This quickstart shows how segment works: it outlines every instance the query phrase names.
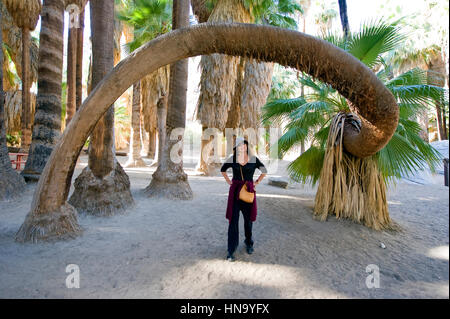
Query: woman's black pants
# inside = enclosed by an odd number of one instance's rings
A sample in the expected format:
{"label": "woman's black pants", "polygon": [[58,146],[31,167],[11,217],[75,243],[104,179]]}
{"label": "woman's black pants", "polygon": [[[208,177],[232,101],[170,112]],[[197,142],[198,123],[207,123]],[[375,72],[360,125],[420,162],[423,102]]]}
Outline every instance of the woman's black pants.
{"label": "woman's black pants", "polygon": [[239,212],[242,211],[244,219],[245,241],[245,245],[253,246],[252,233],[252,222],[250,218],[252,203],[247,203],[239,199],[233,203],[233,211],[231,220],[229,224],[228,233],[228,251],[231,255],[235,251],[238,245],[239,239]]}

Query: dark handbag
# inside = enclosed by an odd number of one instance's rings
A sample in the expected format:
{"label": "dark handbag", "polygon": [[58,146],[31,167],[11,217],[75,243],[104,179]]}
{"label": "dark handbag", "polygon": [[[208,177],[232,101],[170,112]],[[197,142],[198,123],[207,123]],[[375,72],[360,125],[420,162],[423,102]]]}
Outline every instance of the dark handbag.
{"label": "dark handbag", "polygon": [[[246,183],[244,181],[244,184],[241,189],[239,195],[239,199],[240,199],[245,202],[249,203],[253,203],[254,199],[255,193],[251,192],[248,191]],[[242,180],[244,180],[242,171],[242,167],[240,165],[240,168]]]}

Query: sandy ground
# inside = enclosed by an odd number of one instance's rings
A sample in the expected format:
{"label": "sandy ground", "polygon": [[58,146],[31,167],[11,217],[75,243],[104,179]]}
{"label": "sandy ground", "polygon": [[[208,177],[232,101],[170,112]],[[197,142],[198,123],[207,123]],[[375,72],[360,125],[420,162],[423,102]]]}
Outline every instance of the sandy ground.
{"label": "sandy ground", "polygon": [[[431,185],[400,183],[389,189],[388,198],[391,216],[403,228],[401,232],[377,232],[349,221],[330,218],[326,223],[312,219],[312,211],[315,189],[294,184],[288,190],[267,185],[267,178],[257,188],[258,216],[254,226],[255,251],[253,255],[246,255],[243,243],[243,222],[240,218],[240,243],[234,264],[225,260],[228,223],[224,216],[229,187],[221,177],[195,176],[193,164],[187,164],[186,169],[194,195],[193,201],[173,201],[143,197],[141,191],[149,182],[154,168],[126,169],[131,179],[132,191],[136,204],[124,214],[108,218],[80,216],[78,221],[84,230],[83,235],[73,240],[52,243],[22,244],[14,242],[13,238],[28,212],[35,185],[29,185],[20,202],[0,203],[0,298],[449,298],[449,188],[443,186],[443,175],[434,176],[436,183]],[[67,264],[77,264],[80,269],[80,289],[66,289]],[[369,289],[366,285],[367,265],[375,265],[379,268],[380,287]],[[78,175],[86,160],[84,155],[79,162],[74,178]],[[268,170],[272,175],[286,175],[282,166],[279,171]],[[379,243],[385,243],[386,249],[381,248]],[[127,159],[119,156],[122,163]]]}

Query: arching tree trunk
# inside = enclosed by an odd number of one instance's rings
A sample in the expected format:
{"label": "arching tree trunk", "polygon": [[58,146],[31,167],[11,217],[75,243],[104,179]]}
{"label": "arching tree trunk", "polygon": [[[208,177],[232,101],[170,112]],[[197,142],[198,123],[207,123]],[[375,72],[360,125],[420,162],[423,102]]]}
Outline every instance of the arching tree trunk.
{"label": "arching tree trunk", "polygon": [[[175,63],[170,66],[170,80],[167,112],[165,142],[159,143],[161,150],[157,169],[153,175],[150,185],[145,189],[145,193],[149,196],[161,196],[169,198],[184,199],[192,199],[193,195],[187,179],[187,175],[183,169],[183,138],[186,116],[186,100],[188,69],[188,60],[184,59]],[[181,0],[173,0],[173,10],[172,29],[176,29],[189,26],[189,1]],[[172,149],[177,148],[177,159],[173,158]],[[179,130],[178,132],[172,131],[175,129]]]}
{"label": "arching tree trunk", "polygon": [[[75,182],[75,189],[69,201],[79,212],[101,216],[108,216],[124,210],[133,203],[130,188],[129,178],[115,157],[114,136],[114,109],[112,105],[97,124],[91,135],[88,165],[77,178]],[[91,14],[92,48],[93,60],[92,85],[94,88],[113,67],[114,63],[114,0],[91,0]]]}
{"label": "arching tree trunk", "polygon": [[[4,116],[4,102],[3,79],[3,50],[0,49],[0,199],[1,201],[15,198],[20,195],[26,185],[22,177],[13,170],[8,151],[6,137],[6,130]],[[3,46],[1,29],[0,31],[0,48]],[[0,26],[2,23],[2,13],[0,10]]]}
{"label": "arching tree trunk", "polygon": [[64,0],[45,0],[42,9],[39,53],[38,88],[34,120],[32,142],[25,167],[21,174],[28,181],[37,181],[41,174],[52,151],[61,135],[61,86],[62,78],[63,58]]}
{"label": "arching tree trunk", "polygon": [[[83,146],[96,124],[119,96],[138,80],[164,66],[189,57],[208,54],[217,53],[255,58],[265,62],[276,62],[282,65],[298,69],[333,87],[351,103],[353,112],[357,114],[361,121],[360,131],[345,125],[343,135],[343,145],[347,152],[361,158],[373,155],[387,144],[396,130],[399,118],[399,109],[395,98],[371,70],[353,56],[327,42],[299,32],[262,25],[235,23],[212,24],[207,23],[172,31],[158,37],[146,44],[142,48],[126,58],[110,72],[88,97],[67,128],[49,159],[36,188],[30,210],[23,224],[16,235],[16,241],[36,241],[62,238],[78,235],[80,230],[76,220],[76,210],[66,202],[76,161]],[[168,116],[168,121],[173,127],[179,123],[173,119],[180,119],[175,112],[175,116]]]}
{"label": "arching tree trunk", "polygon": [[141,156],[141,129],[140,125],[141,105],[141,82],[139,81],[133,85],[132,109],[131,120],[131,124],[130,145],[129,149],[128,160],[124,167],[145,167],[146,165]]}

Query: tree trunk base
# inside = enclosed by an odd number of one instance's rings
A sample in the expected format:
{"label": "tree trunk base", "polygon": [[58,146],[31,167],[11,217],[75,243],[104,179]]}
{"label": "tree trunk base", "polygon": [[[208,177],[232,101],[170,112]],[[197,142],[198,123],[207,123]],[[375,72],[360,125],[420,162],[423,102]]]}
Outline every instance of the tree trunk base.
{"label": "tree trunk base", "polygon": [[151,167],[155,167],[156,166],[157,167],[159,162],[157,161],[159,160],[155,160],[148,166]]}
{"label": "tree trunk base", "polygon": [[0,201],[6,200],[10,200],[15,199],[21,196],[26,184],[23,178],[15,171],[11,168],[7,168],[5,169],[1,169],[0,178]]}
{"label": "tree trunk base", "polygon": [[159,175],[160,175],[158,170],[152,175],[152,179],[149,186],[144,189],[144,193],[149,197],[157,197],[170,199],[174,199],[189,200],[193,198],[193,194],[190,186],[187,180],[187,175],[185,174],[181,176],[168,180],[167,178],[160,178]]}
{"label": "tree trunk base", "polygon": [[85,167],[82,172],[77,178],[74,183],[75,189],[68,202],[76,208],[80,214],[86,214],[98,216],[111,216],[125,211],[130,206],[135,204],[130,191],[130,183],[129,178],[119,163],[116,162],[115,169],[106,176],[102,178],[94,176],[89,166]]}
{"label": "tree trunk base", "polygon": [[147,165],[142,158],[139,158],[135,159],[129,159],[124,165],[124,167],[129,168],[146,167]]}
{"label": "tree trunk base", "polygon": [[210,163],[212,164],[207,164],[198,166],[195,170],[198,173],[205,176],[220,176],[221,174],[220,169],[222,165],[223,164],[217,163]]}
{"label": "tree trunk base", "polygon": [[45,214],[33,214],[29,213],[16,235],[15,239],[19,242],[31,242],[35,243],[41,241],[54,241],[58,240],[71,239],[76,237],[82,233],[82,230],[77,221],[77,212],[75,208],[69,204],[66,203],[59,208],[59,211]]}

